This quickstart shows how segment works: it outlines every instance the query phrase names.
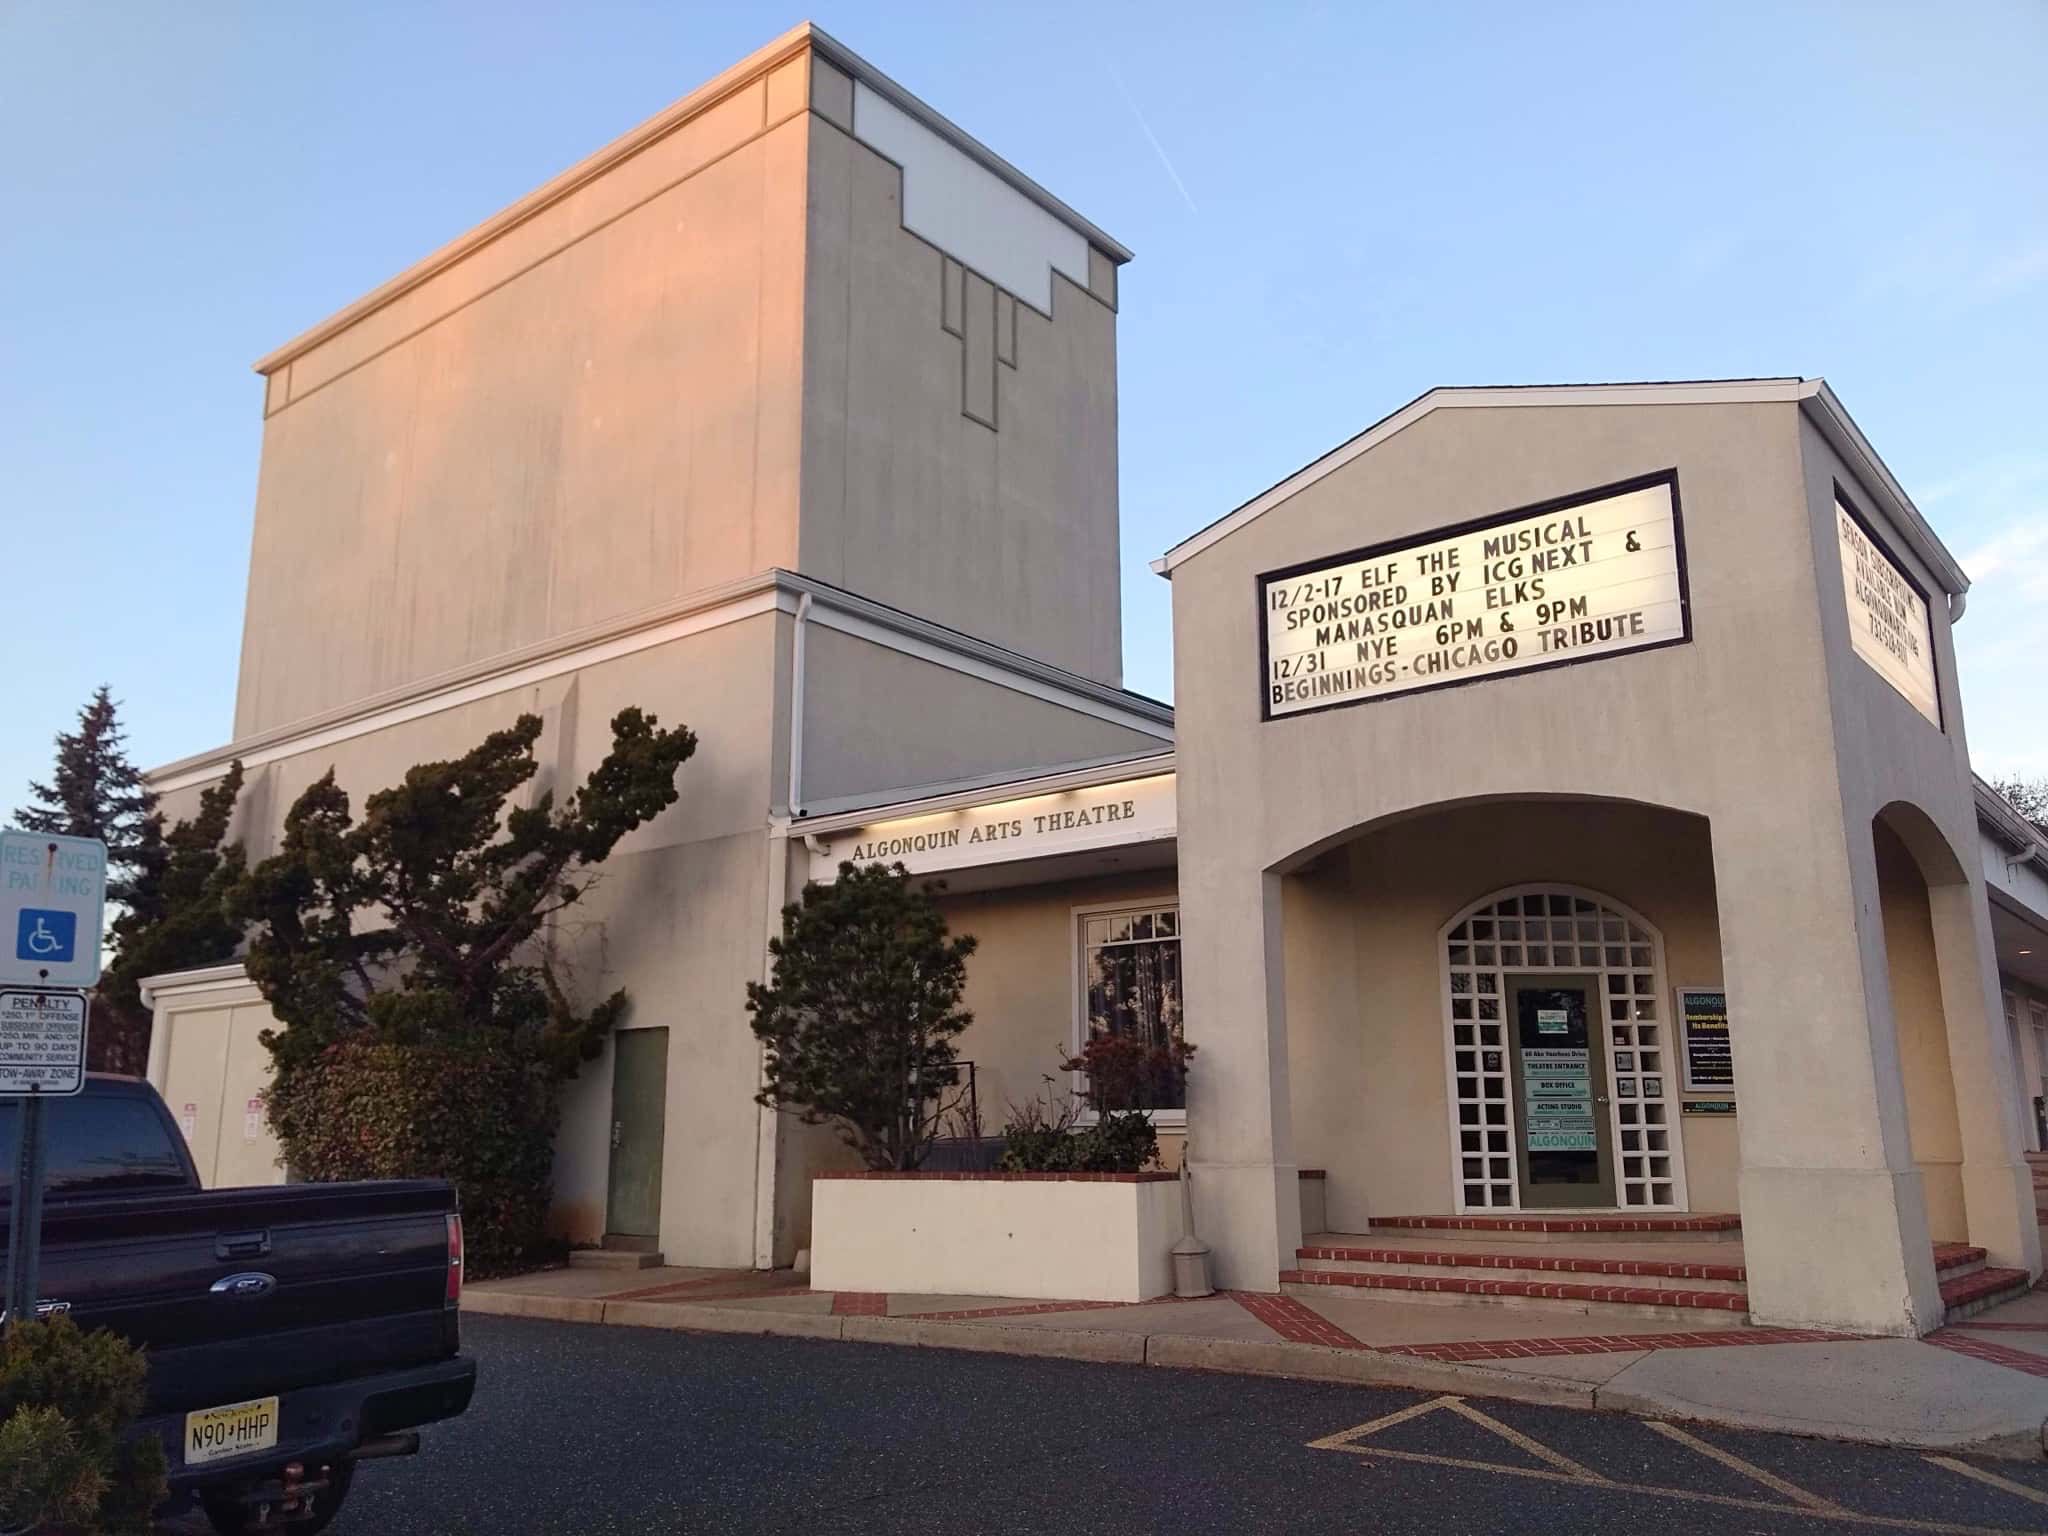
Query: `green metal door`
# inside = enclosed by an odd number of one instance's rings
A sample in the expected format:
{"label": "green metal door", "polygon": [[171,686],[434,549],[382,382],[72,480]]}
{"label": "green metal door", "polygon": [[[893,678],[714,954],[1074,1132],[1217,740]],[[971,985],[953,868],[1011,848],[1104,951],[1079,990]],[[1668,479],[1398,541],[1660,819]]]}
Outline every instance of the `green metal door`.
{"label": "green metal door", "polygon": [[614,1035],[614,1064],[607,1217],[607,1234],[652,1239],[658,1235],[663,1149],[668,1029],[647,1028],[622,1031]]}

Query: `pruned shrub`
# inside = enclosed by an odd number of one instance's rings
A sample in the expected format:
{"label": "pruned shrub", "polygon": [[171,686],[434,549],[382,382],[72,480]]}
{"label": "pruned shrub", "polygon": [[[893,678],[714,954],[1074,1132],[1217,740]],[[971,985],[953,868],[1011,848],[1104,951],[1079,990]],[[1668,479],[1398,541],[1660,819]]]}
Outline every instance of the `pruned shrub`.
{"label": "pruned shrub", "polygon": [[471,1274],[486,1276],[531,1263],[543,1248],[559,1102],[556,1080],[540,1066],[485,1043],[399,1043],[363,1040],[336,1044],[278,1081],[269,1092],[269,1112],[296,1176],[316,1180],[447,1177],[458,1189],[464,1218],[466,1261]]}
{"label": "pruned shrub", "polygon": [[746,984],[750,1028],[763,1049],[763,1084],[756,1097],[760,1105],[794,1113],[807,1125],[830,1125],[872,1170],[911,1170],[921,1165],[959,1101],[956,1039],[972,1023],[972,1013],[960,1006],[975,937],[951,935],[931,882],[914,880],[903,865],[841,863],[834,883],[808,882],[797,901],[782,908],[782,934],[769,942],[773,970],[768,984]]}
{"label": "pruned shrub", "polygon": [[1158,1159],[1157,1135],[1148,1115],[1134,1111],[1101,1113],[1092,1124],[1080,1125],[1083,1105],[1051,1088],[1023,1104],[1012,1104],[1004,1133],[1004,1151],[998,1165],[1002,1172],[1079,1172],[1135,1173],[1155,1164]]}
{"label": "pruned shrub", "polygon": [[0,1530],[35,1530],[49,1527],[114,1536],[149,1531],[151,1512],[166,1497],[166,1459],[161,1443],[151,1435],[123,1442],[122,1433],[143,1410],[146,1369],[140,1350],[107,1330],[84,1333],[67,1317],[58,1315],[45,1320],[23,1321],[0,1336]]}

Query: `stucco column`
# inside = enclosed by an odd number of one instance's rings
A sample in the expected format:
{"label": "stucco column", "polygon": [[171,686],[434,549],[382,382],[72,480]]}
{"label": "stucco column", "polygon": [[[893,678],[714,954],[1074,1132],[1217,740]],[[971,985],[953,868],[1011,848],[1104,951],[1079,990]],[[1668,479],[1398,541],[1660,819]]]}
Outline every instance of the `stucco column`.
{"label": "stucco column", "polygon": [[1971,1107],[1959,1116],[1963,1157],[1961,1173],[1970,1243],[1985,1248],[1993,1265],[2023,1268],[2038,1278],[2042,1271],[2042,1252],[2031,1171],[2022,1154],[2024,1143],[2010,1086],[2018,1069],[1999,997],[1994,947],[1985,917],[1987,899],[1979,881],[1961,880],[1928,886],[1928,892],[1953,1086],[1958,1105]]}
{"label": "stucco column", "polygon": [[1196,1231],[1212,1250],[1213,1278],[1220,1288],[1277,1291],[1279,1269],[1292,1266],[1301,1238],[1298,1179],[1292,1146],[1286,1048],[1281,877],[1271,873],[1227,878],[1183,865],[1181,891],[1186,1036],[1197,1048],[1189,1079],[1189,1145]]}
{"label": "stucco column", "polygon": [[1712,838],[1739,1114],[1741,1213],[1750,1314],[1762,1324],[1836,1327],[1877,1334],[1917,1336],[1942,1321],[1920,1176],[1913,1167],[1887,974],[1874,854],[1868,834],[1845,836],[1839,808],[1789,794],[1713,818]]}

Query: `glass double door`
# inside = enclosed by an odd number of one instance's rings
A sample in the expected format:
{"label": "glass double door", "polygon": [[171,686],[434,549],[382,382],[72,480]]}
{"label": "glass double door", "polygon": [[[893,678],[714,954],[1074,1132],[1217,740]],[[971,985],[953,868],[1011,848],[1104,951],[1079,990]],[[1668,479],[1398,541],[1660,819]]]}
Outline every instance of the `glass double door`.
{"label": "glass double door", "polygon": [[1516,1154],[1523,1209],[1614,1208],[1616,1188],[1603,1032],[1598,1017],[1600,994],[1597,977],[1546,975],[1504,977],[1512,1029],[1517,1107]]}

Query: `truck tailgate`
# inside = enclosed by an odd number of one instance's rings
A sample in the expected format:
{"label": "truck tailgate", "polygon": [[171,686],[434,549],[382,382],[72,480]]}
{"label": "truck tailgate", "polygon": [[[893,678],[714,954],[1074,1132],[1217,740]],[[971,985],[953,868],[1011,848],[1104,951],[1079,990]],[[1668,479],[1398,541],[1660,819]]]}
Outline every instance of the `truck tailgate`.
{"label": "truck tailgate", "polygon": [[457,1348],[455,1311],[446,1305],[449,1218],[456,1208],[453,1190],[441,1182],[394,1181],[123,1196],[52,1202],[45,1210],[42,1295],[68,1308],[81,1327],[107,1326],[145,1347],[150,1364],[152,1412],[200,1407],[446,1358]]}

